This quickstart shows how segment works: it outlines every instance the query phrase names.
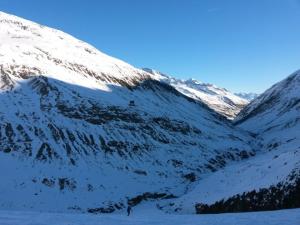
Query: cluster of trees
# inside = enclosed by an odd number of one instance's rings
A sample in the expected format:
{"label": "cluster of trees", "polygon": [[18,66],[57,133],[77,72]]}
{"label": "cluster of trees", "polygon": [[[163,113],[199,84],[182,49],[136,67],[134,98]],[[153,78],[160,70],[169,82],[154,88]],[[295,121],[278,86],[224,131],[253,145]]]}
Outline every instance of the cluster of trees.
{"label": "cluster of trees", "polygon": [[285,209],[292,208],[296,208],[300,207],[300,176],[292,183],[280,183],[275,186],[274,184],[268,188],[262,188],[257,191],[255,190],[245,193],[236,195],[231,197],[226,200],[222,200],[218,201],[211,205],[203,204],[199,203],[195,205],[196,212],[199,214],[220,213],[235,212],[263,211],[270,210]]}

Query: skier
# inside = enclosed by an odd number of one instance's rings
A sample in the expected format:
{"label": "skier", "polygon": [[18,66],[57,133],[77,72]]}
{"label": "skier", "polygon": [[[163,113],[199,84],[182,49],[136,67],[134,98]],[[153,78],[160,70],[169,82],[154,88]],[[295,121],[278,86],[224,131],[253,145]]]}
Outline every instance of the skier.
{"label": "skier", "polygon": [[131,209],[131,206],[128,205],[127,210],[128,217],[130,215],[132,207]]}

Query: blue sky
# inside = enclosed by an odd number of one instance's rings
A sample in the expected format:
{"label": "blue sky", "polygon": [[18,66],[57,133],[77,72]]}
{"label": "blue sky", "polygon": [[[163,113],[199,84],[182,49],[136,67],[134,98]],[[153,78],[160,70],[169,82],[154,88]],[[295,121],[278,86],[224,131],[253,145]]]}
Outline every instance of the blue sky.
{"label": "blue sky", "polygon": [[300,0],[166,0],[25,0],[0,0],[0,10],[9,13],[19,16],[62,30],[90,43],[105,53],[123,60],[137,67],[150,67],[180,78],[187,78],[191,77],[223,87],[233,91],[261,92],[273,84],[300,68]]}

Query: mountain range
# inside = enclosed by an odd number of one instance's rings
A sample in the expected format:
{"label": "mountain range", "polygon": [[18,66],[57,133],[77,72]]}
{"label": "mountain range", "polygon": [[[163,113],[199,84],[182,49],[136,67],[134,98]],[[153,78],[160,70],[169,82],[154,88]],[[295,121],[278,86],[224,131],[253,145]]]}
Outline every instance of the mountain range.
{"label": "mountain range", "polygon": [[169,76],[157,71],[148,68],[144,68],[143,70],[153,75],[160,81],[168,84],[173,87],[178,91],[183,94],[189,97],[202,102],[215,111],[224,116],[228,119],[233,120],[244,106],[245,106],[249,103],[248,96],[241,97],[232,93],[224,88],[220,88],[212,84],[204,83],[194,79],[182,80]]}
{"label": "mountain range", "polygon": [[[188,212],[197,213],[260,210],[299,207],[300,147],[298,114],[300,109],[299,83],[300,75],[298,71],[250,102],[222,88],[192,80],[179,80],[150,69],[139,69],[103,53],[92,46],[65,33],[0,11],[0,141],[0,169],[1,179],[0,188],[0,209],[34,210],[58,212],[71,211],[98,213],[109,213],[122,210],[129,205],[134,206],[154,200],[158,202],[157,207],[165,212],[180,213]],[[238,208],[240,201],[246,202],[244,208]],[[264,199],[257,203],[256,198]]]}

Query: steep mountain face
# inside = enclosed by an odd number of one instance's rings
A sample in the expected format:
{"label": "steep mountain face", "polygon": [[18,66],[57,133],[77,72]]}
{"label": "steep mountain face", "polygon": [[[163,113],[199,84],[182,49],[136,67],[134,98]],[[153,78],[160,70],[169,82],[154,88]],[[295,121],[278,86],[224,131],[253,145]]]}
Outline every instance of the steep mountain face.
{"label": "steep mountain face", "polygon": [[[257,98],[250,104],[244,108],[235,120],[235,123],[240,126],[259,133],[265,133],[267,128],[268,133],[271,131],[278,130],[279,127],[283,128],[285,124],[283,123],[291,122],[290,119],[296,120],[299,110],[300,98],[299,94],[300,78],[300,72],[297,71],[282,81],[274,85],[264,93]],[[286,126],[286,128],[292,127],[294,126]],[[296,121],[293,125],[297,125]],[[254,123],[258,121],[261,123]]]}
{"label": "steep mountain face", "polygon": [[235,127],[200,101],[187,97],[168,84],[160,81],[157,76],[135,68],[121,61],[108,56],[89,45],[66,34],[5,13],[0,13],[0,100],[0,176],[0,208],[5,209],[29,209],[53,211],[77,210],[95,212],[110,212],[123,208],[128,204],[135,205],[144,200],[172,197],[183,194],[198,177],[218,170],[231,161],[238,161],[256,154],[251,144],[253,137],[247,133]]}
{"label": "steep mountain face", "polygon": [[250,102],[251,101],[259,96],[259,94],[250,92],[251,93],[239,92],[241,93],[236,93],[234,94],[242,98],[243,99],[244,99]]}
{"label": "steep mountain face", "polygon": [[[269,205],[262,206],[257,204],[252,206],[252,208],[273,209],[273,208],[300,207],[300,138],[299,134],[300,128],[300,71],[297,71],[292,74],[282,81],[274,85],[244,108],[235,120],[235,124],[239,127],[255,133],[260,139],[261,148],[266,152],[265,156],[269,156],[269,162],[279,162],[270,166],[272,173],[269,177],[279,177],[283,174],[286,174],[284,179],[274,184],[266,190],[262,190],[254,196],[263,196],[271,201],[275,201],[274,194],[276,197],[276,203]],[[274,168],[275,165],[279,166]],[[273,194],[273,199],[271,194]]]}
{"label": "steep mountain face", "polygon": [[235,120],[235,124],[240,127],[256,133],[262,140],[263,148],[269,151],[279,151],[283,150],[294,151],[296,155],[300,147],[300,140],[299,136],[300,124],[299,114],[300,110],[300,96],[299,92],[300,82],[300,72],[298,71],[273,86],[243,109]]}
{"label": "steep mountain face", "polygon": [[[257,137],[261,138],[260,142],[263,150],[274,154],[274,158],[281,158],[286,155],[290,155],[290,157],[284,160],[284,165],[295,169],[297,175],[293,175],[293,180],[297,179],[300,180],[300,139],[299,135],[300,127],[300,71],[297,71],[292,74],[282,81],[274,85],[244,108],[235,120],[237,126],[252,132],[256,133]],[[299,197],[296,199],[300,199],[300,195]]]}
{"label": "steep mountain face", "polygon": [[234,94],[223,88],[220,88],[214,85],[207,83],[203,83],[194,79],[184,80],[177,79],[164,74],[154,70],[145,68],[143,70],[155,76],[157,79],[170,85],[183,94],[187,96],[205,103],[209,107],[220,114],[224,116],[229,120],[233,120],[235,117],[241,110],[244,107],[249,103],[248,99],[243,98]]}
{"label": "steep mountain face", "polygon": [[194,212],[195,208],[198,213],[212,213],[229,212],[248,211],[269,210],[300,207],[300,138],[299,134],[300,128],[300,72],[298,71],[273,86],[243,109],[234,121],[237,126],[253,133],[256,138],[256,143],[259,147],[256,156],[245,161],[232,164],[198,181],[192,191],[187,194],[162,206],[168,211],[173,211]]}

